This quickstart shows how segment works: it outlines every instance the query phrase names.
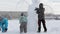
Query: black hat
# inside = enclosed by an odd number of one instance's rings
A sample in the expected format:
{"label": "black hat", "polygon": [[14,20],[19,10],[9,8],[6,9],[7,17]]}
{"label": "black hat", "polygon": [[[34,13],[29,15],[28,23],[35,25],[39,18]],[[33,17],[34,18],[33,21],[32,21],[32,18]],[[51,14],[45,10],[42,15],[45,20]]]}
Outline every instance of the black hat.
{"label": "black hat", "polygon": [[39,6],[44,4],[42,3],[41,2]]}
{"label": "black hat", "polygon": [[23,13],[21,13],[21,16],[23,16]]}

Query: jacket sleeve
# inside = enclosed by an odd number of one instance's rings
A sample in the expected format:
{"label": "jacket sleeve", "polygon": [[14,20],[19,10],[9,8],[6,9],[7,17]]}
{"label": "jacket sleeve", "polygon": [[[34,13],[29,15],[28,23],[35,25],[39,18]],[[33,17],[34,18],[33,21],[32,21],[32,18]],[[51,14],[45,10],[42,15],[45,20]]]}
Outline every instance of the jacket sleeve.
{"label": "jacket sleeve", "polygon": [[43,11],[45,11],[45,8],[43,8]]}
{"label": "jacket sleeve", "polygon": [[0,29],[2,25],[2,24],[0,21]]}
{"label": "jacket sleeve", "polygon": [[21,19],[22,17],[20,15],[19,19],[19,23],[21,23]]}
{"label": "jacket sleeve", "polygon": [[28,21],[27,16],[25,17],[26,23]]}
{"label": "jacket sleeve", "polygon": [[39,8],[35,8],[37,15],[39,11]]}

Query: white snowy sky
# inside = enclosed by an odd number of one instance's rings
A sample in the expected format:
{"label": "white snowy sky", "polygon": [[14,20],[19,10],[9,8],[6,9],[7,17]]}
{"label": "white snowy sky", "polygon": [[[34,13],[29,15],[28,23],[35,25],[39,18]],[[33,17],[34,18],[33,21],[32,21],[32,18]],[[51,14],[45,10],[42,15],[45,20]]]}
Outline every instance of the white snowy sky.
{"label": "white snowy sky", "polygon": [[[24,0],[0,0],[0,11],[17,11],[18,10],[18,11],[21,11],[21,10],[26,11],[28,6],[28,4],[31,4],[31,0],[28,1],[27,3]],[[28,2],[29,2],[29,3]],[[28,3],[28,4],[27,3]]]}
{"label": "white snowy sky", "polygon": [[[24,0],[0,0],[0,11],[27,11],[28,8],[28,6],[32,4],[31,0],[26,0],[26,2]],[[44,5],[47,5],[51,7],[53,11],[50,11],[50,12],[52,12],[52,13],[60,14],[60,0],[40,0],[40,2],[43,2],[44,3]],[[49,11],[49,10],[46,10],[46,11]],[[51,9],[50,9],[51,10]]]}
{"label": "white snowy sky", "polygon": [[[46,5],[48,5],[48,7],[51,7],[53,11],[50,11],[52,13],[56,14],[60,14],[60,0],[41,0],[41,2],[42,2]],[[45,10],[48,11],[49,12],[49,10]]]}

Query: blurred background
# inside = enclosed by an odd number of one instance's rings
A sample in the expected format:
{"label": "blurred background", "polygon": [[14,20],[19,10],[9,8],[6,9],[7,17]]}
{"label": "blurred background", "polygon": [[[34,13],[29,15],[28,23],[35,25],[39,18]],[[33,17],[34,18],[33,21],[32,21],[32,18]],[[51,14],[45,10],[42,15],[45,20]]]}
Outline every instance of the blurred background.
{"label": "blurred background", "polygon": [[[23,11],[24,12],[26,16],[28,12],[28,7],[32,4],[32,0],[0,0],[0,15],[5,16],[9,19],[17,19],[20,15]],[[45,10],[45,18],[48,19],[53,19],[60,20],[60,0],[38,0],[39,2],[44,4]]]}

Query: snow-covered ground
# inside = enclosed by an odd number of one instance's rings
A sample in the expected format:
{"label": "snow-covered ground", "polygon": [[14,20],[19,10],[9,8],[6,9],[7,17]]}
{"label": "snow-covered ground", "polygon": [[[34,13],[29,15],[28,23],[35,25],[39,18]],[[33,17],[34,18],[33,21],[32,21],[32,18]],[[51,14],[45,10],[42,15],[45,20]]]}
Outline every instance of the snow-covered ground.
{"label": "snow-covered ground", "polygon": [[[41,30],[42,30],[41,33],[37,33],[37,23],[33,23],[33,22],[29,24],[28,22],[28,26],[27,29],[28,27],[28,32],[26,34],[60,34],[60,20],[46,20],[46,24],[48,31],[46,32],[47,33],[43,32],[43,26]],[[19,20],[9,20],[9,24],[8,31],[5,33],[0,32],[0,34],[20,34],[19,29]],[[23,32],[23,34],[24,34],[24,33]]]}

